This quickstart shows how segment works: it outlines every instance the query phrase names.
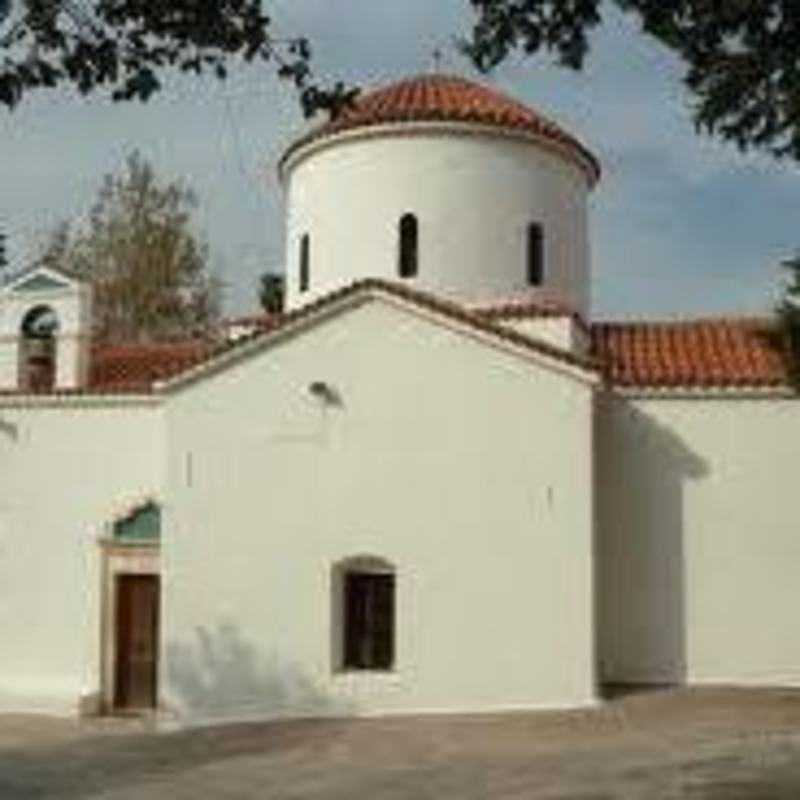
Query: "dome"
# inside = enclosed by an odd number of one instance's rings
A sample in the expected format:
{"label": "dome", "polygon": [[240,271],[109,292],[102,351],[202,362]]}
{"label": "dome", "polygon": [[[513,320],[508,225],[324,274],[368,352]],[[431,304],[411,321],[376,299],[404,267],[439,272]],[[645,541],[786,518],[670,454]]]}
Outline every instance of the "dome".
{"label": "dome", "polygon": [[396,281],[468,305],[494,303],[522,291],[558,302],[586,317],[590,302],[589,193],[599,178],[600,167],[591,153],[565,130],[536,111],[490,87],[457,77],[428,73],[365,92],[336,118],[311,128],[289,147],[280,165],[286,212],[285,261],[287,276],[286,306],[293,309],[364,277]]}
{"label": "dome", "polygon": [[360,129],[385,125],[422,122],[468,124],[492,127],[508,134],[516,134],[549,142],[571,155],[585,171],[590,185],[594,185],[600,178],[600,166],[593,154],[574,137],[542,114],[495,89],[460,77],[438,74],[425,74],[409,78],[363,93],[335,119],[318,126],[292,144],[283,156],[282,165],[297,151],[307,145],[335,135]]}

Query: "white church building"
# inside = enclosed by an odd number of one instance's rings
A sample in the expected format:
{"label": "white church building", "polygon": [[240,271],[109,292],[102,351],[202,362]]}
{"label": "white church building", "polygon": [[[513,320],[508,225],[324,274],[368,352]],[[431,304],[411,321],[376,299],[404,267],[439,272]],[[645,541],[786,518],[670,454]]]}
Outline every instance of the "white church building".
{"label": "white church building", "polygon": [[543,115],[489,88],[455,77],[428,74],[367,92],[337,120],[316,127],[289,147],[278,166],[286,197],[287,311],[229,342],[111,345],[92,340],[91,289],[57,270],[29,269],[0,291],[0,710],[79,714],[149,711],[168,724],[295,716],[487,711],[590,706],[603,683],[800,685],[800,529],[797,486],[800,410],[780,329],[770,318],[711,318],[665,322],[592,322],[587,199],[600,180],[600,165],[587,148]]}

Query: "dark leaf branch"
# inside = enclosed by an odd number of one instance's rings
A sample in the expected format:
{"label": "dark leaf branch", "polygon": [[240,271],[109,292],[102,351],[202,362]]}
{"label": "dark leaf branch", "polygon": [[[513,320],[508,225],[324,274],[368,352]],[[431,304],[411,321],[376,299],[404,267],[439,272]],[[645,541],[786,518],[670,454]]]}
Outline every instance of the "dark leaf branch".
{"label": "dark leaf branch", "polygon": [[782,296],[778,304],[777,313],[786,342],[791,376],[794,386],[800,391],[800,250],[795,255],[782,261],[781,265],[786,272],[787,278]]}
{"label": "dark leaf branch", "polygon": [[461,48],[481,71],[488,71],[499,65],[516,49],[530,56],[542,49],[555,53],[561,65],[577,69],[582,68],[588,49],[588,33],[602,21],[599,12],[600,0],[469,0],[477,16],[470,40],[461,41]]}
{"label": "dark leaf branch", "polygon": [[15,21],[0,22],[0,103],[12,108],[31,90],[70,82],[84,95],[107,88],[115,101],[138,99],[145,102],[162,88],[163,77],[167,69],[226,79],[232,61],[273,63],[280,77],[291,82],[298,91],[304,112],[308,115],[324,109],[335,116],[354,94],[341,83],[327,88],[315,80],[311,68],[311,46],[305,37],[282,39],[272,36],[270,18],[262,13],[261,0],[158,0],[13,0],[24,8],[24,13]]}
{"label": "dark leaf branch", "polygon": [[286,287],[285,275],[273,272],[266,272],[260,276],[259,293],[259,300],[262,307],[265,312],[276,315],[280,314],[284,311]]}
{"label": "dark leaf branch", "polygon": [[[638,18],[643,31],[677,53],[686,65],[685,82],[694,99],[694,118],[698,130],[734,143],[742,150],[758,148],[778,157],[788,156],[800,161],[800,1],[788,0],[614,0],[619,7]],[[589,35],[602,23],[600,0],[469,0],[477,16],[470,39],[461,46],[480,70],[489,71],[516,51],[531,55],[541,51],[554,53],[559,64],[581,69],[589,49]]]}
{"label": "dark leaf branch", "polygon": [[[335,116],[353,99],[355,90],[340,83],[326,87],[313,77],[310,43],[304,37],[277,38],[259,0],[0,0],[6,16],[0,19],[0,103],[13,108],[29,90],[69,82],[86,95],[102,87],[110,90],[115,100],[147,99],[160,90],[166,69],[226,78],[234,60],[269,62],[281,77],[294,85],[306,116],[323,109]],[[618,6],[638,19],[643,31],[677,53],[686,64],[685,82],[693,98],[695,122],[699,130],[732,142],[744,150],[755,148],[800,160],[800,0],[614,0]],[[602,24],[602,0],[467,0],[476,17],[471,36],[459,45],[481,71],[490,71],[516,51],[529,56],[543,51],[553,53],[560,65],[582,69],[589,51],[591,33]]]}

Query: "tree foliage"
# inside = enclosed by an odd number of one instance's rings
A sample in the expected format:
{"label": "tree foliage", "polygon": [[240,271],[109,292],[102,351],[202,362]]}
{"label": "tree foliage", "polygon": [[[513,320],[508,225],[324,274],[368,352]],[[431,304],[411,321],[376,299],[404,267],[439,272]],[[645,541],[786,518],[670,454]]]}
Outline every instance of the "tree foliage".
{"label": "tree foliage", "polygon": [[6,248],[7,236],[4,231],[0,230],[0,278],[2,278],[3,271],[8,265],[8,258]]}
{"label": "tree foliage", "polygon": [[273,36],[271,18],[263,13],[260,0],[55,0],[0,0],[0,103],[13,108],[29,90],[69,83],[86,95],[101,87],[110,89],[114,100],[146,100],[161,89],[164,74],[170,68],[199,75],[210,74],[220,79],[226,78],[232,62],[270,62],[279,76],[295,84],[306,116],[321,108],[335,114],[354,93],[342,84],[324,88],[311,74],[311,48],[306,37],[283,39]]}
{"label": "tree foliage", "polygon": [[[793,0],[613,0],[620,8],[639,17],[643,30],[677,53],[686,65],[685,82],[694,99],[694,117],[697,129],[736,144],[742,150],[756,148],[800,160],[800,2]],[[602,0],[469,0],[477,16],[470,38],[461,45],[479,69],[489,72],[516,50],[530,55],[542,50],[554,52],[560,64],[580,70],[589,51],[589,39],[592,31],[604,22]]]}
{"label": "tree foliage", "polygon": [[284,311],[285,293],[285,275],[272,272],[267,272],[261,275],[259,285],[259,301],[265,312],[272,314],[280,314]]}
{"label": "tree foliage", "polygon": [[[116,100],[147,99],[160,89],[167,69],[225,78],[235,62],[267,62],[296,87],[306,116],[323,109],[335,116],[355,95],[356,90],[341,83],[325,87],[313,77],[310,41],[300,35],[286,40],[275,35],[271,18],[264,13],[261,0],[0,0],[0,103],[13,108],[31,89],[70,83],[86,94],[104,86]],[[677,53],[686,65],[685,82],[695,101],[694,115],[697,129],[734,143],[744,150],[754,148],[800,160],[800,2],[796,0],[610,0],[640,21],[643,30]],[[591,35],[603,22],[603,0],[463,0],[475,16],[472,34],[461,46],[480,70],[490,71],[516,50],[530,55],[543,51],[553,52],[562,65],[580,70],[589,52]]]}
{"label": "tree foliage", "polygon": [[777,310],[786,337],[790,358],[791,371],[795,385],[800,389],[800,250],[792,256],[782,261],[781,266],[787,271],[787,279],[784,287],[784,291]]}
{"label": "tree foliage", "polygon": [[124,170],[116,175],[107,175],[85,225],[62,223],[51,234],[38,264],[58,268],[90,281],[94,288],[93,316],[96,336],[115,341],[169,340],[200,333],[210,328],[218,318],[219,283],[210,275],[208,246],[191,231],[191,213],[197,203],[194,193],[180,182],[164,183],[158,179],[151,165],[136,152],[128,157]]}

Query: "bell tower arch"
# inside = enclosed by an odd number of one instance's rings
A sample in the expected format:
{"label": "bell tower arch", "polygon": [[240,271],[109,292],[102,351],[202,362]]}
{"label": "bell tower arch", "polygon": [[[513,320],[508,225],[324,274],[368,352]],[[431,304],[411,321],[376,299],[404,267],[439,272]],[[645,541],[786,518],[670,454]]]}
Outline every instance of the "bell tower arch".
{"label": "bell tower arch", "polygon": [[82,388],[86,384],[88,376],[91,327],[91,286],[52,268],[37,267],[22,273],[0,290],[0,390],[34,393]]}

